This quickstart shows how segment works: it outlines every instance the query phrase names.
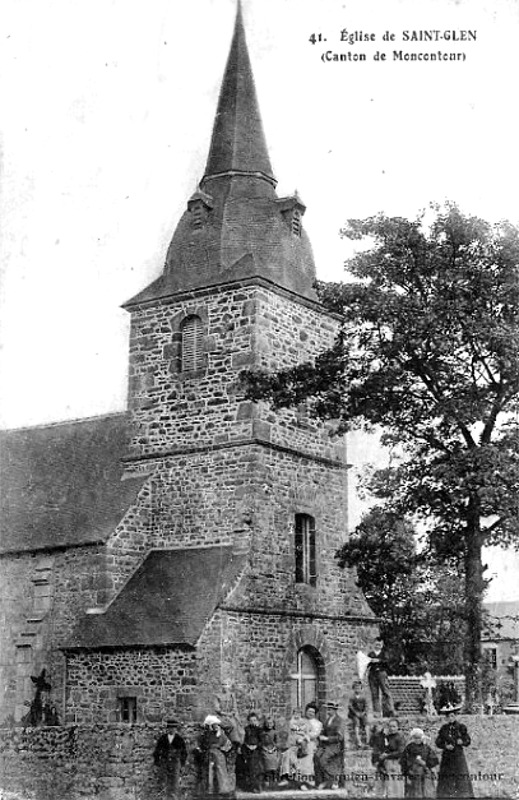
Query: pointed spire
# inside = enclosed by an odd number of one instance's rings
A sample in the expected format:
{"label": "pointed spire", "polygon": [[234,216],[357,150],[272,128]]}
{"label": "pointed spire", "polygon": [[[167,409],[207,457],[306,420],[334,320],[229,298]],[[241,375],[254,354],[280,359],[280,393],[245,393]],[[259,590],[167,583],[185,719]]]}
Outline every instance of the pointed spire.
{"label": "pointed spire", "polygon": [[224,174],[246,174],[266,179],[270,183],[275,185],[260,114],[249,55],[247,47],[240,0],[238,6],[233,37],[221,88],[208,159],[203,181]]}

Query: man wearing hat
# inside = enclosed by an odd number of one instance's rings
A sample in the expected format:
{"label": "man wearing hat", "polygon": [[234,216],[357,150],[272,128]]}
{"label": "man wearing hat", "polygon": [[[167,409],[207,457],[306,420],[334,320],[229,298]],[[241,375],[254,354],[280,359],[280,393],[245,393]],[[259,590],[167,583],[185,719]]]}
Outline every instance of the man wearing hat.
{"label": "man wearing hat", "polygon": [[178,720],[169,717],[166,721],[166,732],[159,737],[154,752],[154,762],[158,770],[161,783],[166,797],[171,798],[178,797],[180,784],[181,771],[187,759],[187,751],[185,742],[178,732]]}
{"label": "man wearing hat", "polygon": [[345,720],[338,713],[339,703],[330,702],[326,705],[330,713],[324,725],[322,733],[319,737],[319,745],[314,757],[315,777],[318,788],[338,788],[339,777],[344,773],[344,761]]}

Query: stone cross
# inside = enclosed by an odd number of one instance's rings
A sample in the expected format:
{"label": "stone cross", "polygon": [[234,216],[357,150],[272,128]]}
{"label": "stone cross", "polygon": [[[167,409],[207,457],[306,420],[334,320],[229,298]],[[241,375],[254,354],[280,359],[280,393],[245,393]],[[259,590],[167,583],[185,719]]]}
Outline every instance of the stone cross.
{"label": "stone cross", "polygon": [[430,672],[426,671],[419,684],[426,690],[425,703],[425,707],[426,713],[430,716],[437,716],[437,712],[434,705],[432,692],[435,687],[436,689],[436,680],[432,676]]}
{"label": "stone cross", "polygon": [[492,690],[489,690],[486,701],[486,706],[488,714],[492,716],[494,713],[496,702],[492,694]]}

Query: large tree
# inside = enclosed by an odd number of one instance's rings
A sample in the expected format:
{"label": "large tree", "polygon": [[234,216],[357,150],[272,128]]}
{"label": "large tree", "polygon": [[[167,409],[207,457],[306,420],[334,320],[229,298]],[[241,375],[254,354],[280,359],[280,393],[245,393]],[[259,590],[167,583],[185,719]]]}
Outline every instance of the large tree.
{"label": "large tree", "polygon": [[249,397],[267,399],[276,407],[296,405],[307,400],[313,413],[323,419],[335,419],[339,433],[356,425],[377,426],[384,431],[384,443],[399,449],[400,464],[374,477],[393,512],[418,517],[438,557],[462,560],[465,577],[465,611],[468,628],[464,658],[469,708],[479,697],[481,673],[482,598],[485,585],[482,552],[483,545],[517,546],[519,514],[519,229],[506,222],[494,225],[462,213],[454,204],[435,208],[432,222],[422,215],[414,221],[380,215],[363,220],[350,220],[341,235],[369,245],[346,263],[352,282],[319,285],[322,304],[342,316],[343,324],[334,347],[310,363],[272,375],[248,373]]}
{"label": "large tree", "polygon": [[355,532],[336,554],[341,567],[355,568],[359,585],[372,609],[380,620],[381,634],[389,648],[391,671],[421,674],[427,669],[438,674],[455,674],[462,668],[463,662],[461,643],[465,637],[466,625],[461,601],[463,593],[462,572],[455,561],[440,565],[429,549],[418,546],[418,538],[412,525],[393,512],[381,506],[374,506],[364,515]]}

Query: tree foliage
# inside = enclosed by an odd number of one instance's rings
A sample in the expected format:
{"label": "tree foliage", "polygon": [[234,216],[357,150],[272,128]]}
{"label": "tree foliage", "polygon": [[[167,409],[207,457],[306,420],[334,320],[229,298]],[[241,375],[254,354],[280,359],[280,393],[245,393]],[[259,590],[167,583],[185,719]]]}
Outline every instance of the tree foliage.
{"label": "tree foliage", "polygon": [[268,400],[277,408],[308,400],[313,414],[322,419],[336,419],[338,433],[359,425],[381,427],[385,443],[399,448],[401,463],[373,477],[372,488],[396,513],[418,517],[428,530],[430,546],[441,559],[460,558],[465,572],[465,601],[469,633],[466,644],[465,659],[469,704],[476,695],[480,675],[483,579],[482,545],[517,545],[519,500],[519,230],[507,222],[492,225],[478,218],[464,215],[454,204],[444,208],[434,207],[434,220],[428,225],[424,214],[414,221],[381,215],[362,220],[350,220],[341,235],[370,244],[346,263],[353,281],[337,284],[319,284],[320,300],[327,309],[341,315],[342,325],[335,346],[310,363],[274,374],[247,373],[249,398]]}
{"label": "tree foliage", "polygon": [[355,532],[336,554],[340,567],[356,568],[357,582],[373,611],[381,621],[381,633],[390,650],[392,672],[408,672],[422,674],[426,668],[438,674],[451,674],[459,672],[463,665],[461,644],[466,631],[462,601],[463,585],[462,574],[454,562],[441,567],[428,551],[417,549],[417,537],[412,526],[391,511],[375,506],[363,517]]}

